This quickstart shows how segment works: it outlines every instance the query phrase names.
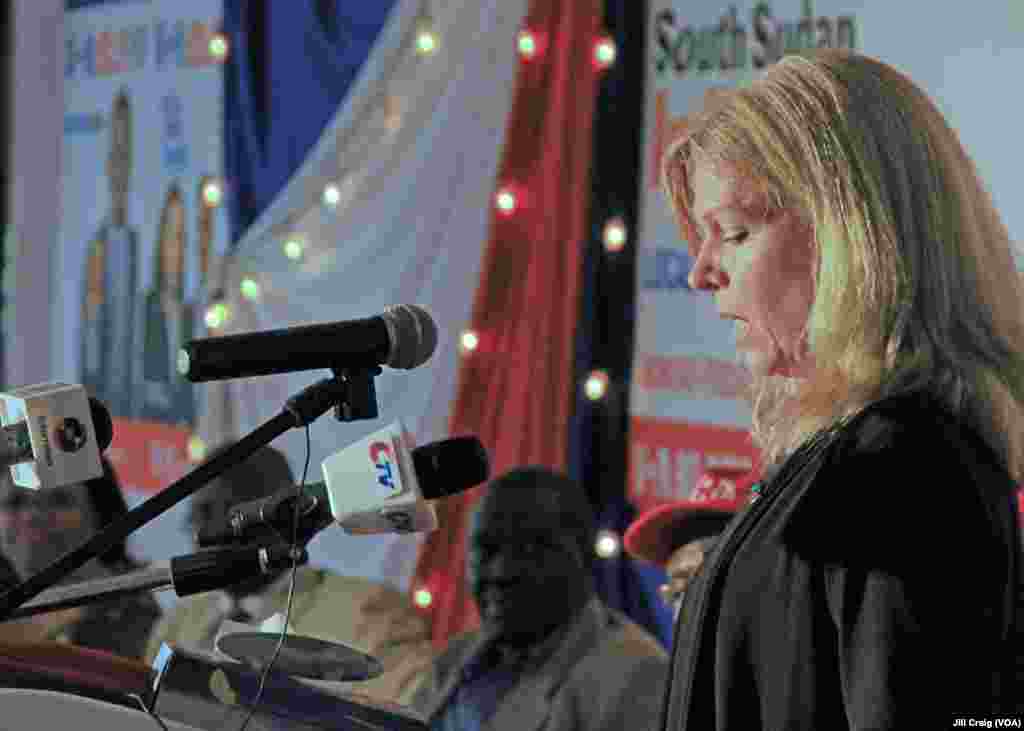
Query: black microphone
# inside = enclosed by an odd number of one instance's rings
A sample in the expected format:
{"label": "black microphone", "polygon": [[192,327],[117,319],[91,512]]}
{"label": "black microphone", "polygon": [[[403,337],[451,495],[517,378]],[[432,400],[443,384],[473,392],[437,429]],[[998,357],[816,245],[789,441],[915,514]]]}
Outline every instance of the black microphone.
{"label": "black microphone", "polygon": [[323,368],[367,368],[385,365],[398,369],[412,369],[425,363],[434,352],[437,342],[437,327],[429,313],[416,305],[394,305],[378,316],[354,320],[301,326],[268,331],[195,339],[185,344],[178,353],[178,371],[189,381],[198,382],[276,374]]}
{"label": "black microphone", "polygon": [[207,550],[152,563],[144,568],[113,576],[51,587],[7,614],[5,620],[25,617],[57,610],[76,607],[103,600],[110,600],[143,591],[155,591],[170,588],[180,597],[225,588],[246,580],[273,575],[291,567],[292,563],[305,564],[309,556],[303,548],[293,554],[289,545],[277,540],[269,545],[232,546]]}
{"label": "black microphone", "polygon": [[[305,542],[332,523],[337,522],[349,533],[385,532],[367,528],[365,513],[357,514],[347,512],[336,505],[332,510],[331,487],[324,481],[303,486],[300,492],[291,486],[279,490],[267,497],[241,503],[231,508],[225,517],[199,529],[195,541],[203,547],[235,542],[246,543],[274,538],[290,541],[297,502],[299,517],[297,536],[300,542]],[[463,436],[436,441],[412,449],[410,453],[415,485],[414,496],[400,506],[388,505],[388,498],[379,499],[379,510],[388,512],[391,528],[387,532],[405,532],[418,529],[414,517],[396,521],[393,516],[411,516],[427,501],[458,494],[485,481],[489,475],[489,463],[486,450],[476,436]],[[366,480],[333,489],[378,495],[380,487],[371,463]],[[361,458],[363,452],[350,446],[340,451],[347,461]],[[346,483],[353,473],[345,475]]]}

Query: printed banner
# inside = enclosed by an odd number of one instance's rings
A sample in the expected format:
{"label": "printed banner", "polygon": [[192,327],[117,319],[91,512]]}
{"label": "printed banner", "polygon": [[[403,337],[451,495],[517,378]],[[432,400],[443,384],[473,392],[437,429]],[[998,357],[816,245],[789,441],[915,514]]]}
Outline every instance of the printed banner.
{"label": "printed banner", "polygon": [[177,374],[176,357],[181,343],[204,333],[203,316],[212,266],[226,248],[226,222],[218,198],[217,177],[221,168],[222,80],[213,35],[219,27],[223,4],[218,0],[181,0],[175,3],[118,3],[94,5],[65,13],[65,107],[59,232],[56,261],[62,296],[56,307],[55,348],[62,368],[108,406],[114,418],[114,439],[108,454],[127,488],[149,492],[162,489],[189,470],[188,443],[196,421],[201,393]]}

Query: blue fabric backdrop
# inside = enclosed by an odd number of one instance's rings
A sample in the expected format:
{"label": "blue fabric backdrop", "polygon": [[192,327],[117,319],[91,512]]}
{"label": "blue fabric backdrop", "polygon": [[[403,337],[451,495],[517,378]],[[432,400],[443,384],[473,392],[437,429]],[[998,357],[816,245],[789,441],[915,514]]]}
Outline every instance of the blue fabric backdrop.
{"label": "blue fabric backdrop", "polygon": [[296,0],[282,3],[265,0],[224,0],[224,29],[232,48],[225,70],[225,168],[230,194],[228,200],[232,243],[237,239],[273,199],[303,161],[340,104],[357,75],[396,1],[392,0],[341,3],[336,0]]}
{"label": "blue fabric backdrop", "polygon": [[[585,248],[579,324],[576,347],[576,383],[581,384],[592,369],[605,369],[609,374],[611,386],[604,401],[590,402],[578,388],[569,459],[570,473],[588,487],[602,527],[621,536],[637,513],[625,496],[629,382],[632,357],[636,253],[632,233],[636,227],[640,172],[641,134],[643,130],[646,2],[605,0],[605,28],[619,49],[615,64],[604,73],[595,107],[594,147],[590,215],[590,241],[581,243]],[[620,610],[651,631],[668,647],[671,641],[672,613],[659,597],[656,588],[665,581],[664,571],[622,554],[596,563],[597,589],[606,603]],[[622,217],[630,234],[625,248],[615,254],[604,251],[603,230],[609,217]]]}

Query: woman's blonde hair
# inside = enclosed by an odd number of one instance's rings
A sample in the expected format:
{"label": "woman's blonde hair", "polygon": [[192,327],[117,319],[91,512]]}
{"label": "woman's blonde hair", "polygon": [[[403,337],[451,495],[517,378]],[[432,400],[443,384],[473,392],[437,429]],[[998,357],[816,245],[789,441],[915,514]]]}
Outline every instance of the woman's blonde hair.
{"label": "woman's blonde hair", "polygon": [[808,378],[758,377],[752,382],[753,437],[769,462],[780,460],[818,431],[844,421],[875,400],[918,389],[932,392],[982,434],[1016,482],[1024,469],[1024,299],[1007,232],[959,139],[927,96],[903,74],[876,60],[848,51],[822,49],[785,57],[752,83],[733,92],[691,126],[686,136],[670,144],[663,161],[663,183],[692,252],[696,239],[690,214],[694,194],[689,181],[695,156],[712,164],[728,163],[761,187],[771,205],[804,211],[814,227],[816,295],[806,326],[807,346],[817,368]]}

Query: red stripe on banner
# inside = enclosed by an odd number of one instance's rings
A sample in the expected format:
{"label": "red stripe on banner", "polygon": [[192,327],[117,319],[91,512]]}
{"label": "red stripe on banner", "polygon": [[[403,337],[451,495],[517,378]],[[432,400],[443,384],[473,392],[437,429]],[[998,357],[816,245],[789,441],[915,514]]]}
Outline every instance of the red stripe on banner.
{"label": "red stripe on banner", "polygon": [[[523,26],[544,38],[543,54],[521,63],[517,78],[497,184],[516,193],[516,209],[493,216],[470,326],[479,334],[479,347],[462,358],[449,430],[452,435],[475,433],[489,450],[493,476],[527,463],[565,470],[573,393],[573,348],[578,302],[582,248],[587,241],[586,215],[590,186],[591,131],[598,76],[591,57],[600,29],[599,3],[568,0],[533,0]],[[411,590],[429,589],[433,598],[430,608],[435,645],[442,648],[453,635],[478,626],[479,618],[465,581],[465,554],[468,513],[482,491],[482,487],[442,503],[439,529],[428,536],[422,547]]]}
{"label": "red stripe on banner", "polygon": [[628,500],[642,512],[658,505],[689,498],[701,474],[706,470],[730,467],[739,472],[759,471],[759,453],[753,444],[748,429],[664,420],[633,416],[630,423],[631,443],[628,459]]}
{"label": "red stripe on banner", "polygon": [[115,418],[113,422],[113,438],[110,446],[105,453],[110,460],[124,488],[153,493],[158,492],[183,476],[195,466],[189,462],[188,444],[192,434],[191,428],[147,421],[119,419]]}

